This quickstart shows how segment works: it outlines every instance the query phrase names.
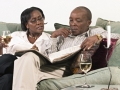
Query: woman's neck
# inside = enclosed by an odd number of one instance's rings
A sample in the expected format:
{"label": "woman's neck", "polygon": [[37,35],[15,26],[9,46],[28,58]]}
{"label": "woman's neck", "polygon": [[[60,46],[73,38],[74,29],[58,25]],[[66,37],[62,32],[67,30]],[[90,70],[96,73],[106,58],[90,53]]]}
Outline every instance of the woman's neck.
{"label": "woman's neck", "polygon": [[36,40],[41,36],[41,33],[28,33],[28,35],[27,33],[28,37]]}

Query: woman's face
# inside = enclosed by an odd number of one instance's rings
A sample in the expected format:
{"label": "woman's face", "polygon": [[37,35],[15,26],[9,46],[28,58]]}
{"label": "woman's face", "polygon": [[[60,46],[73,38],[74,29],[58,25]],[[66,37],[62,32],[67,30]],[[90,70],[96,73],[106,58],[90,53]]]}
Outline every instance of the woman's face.
{"label": "woman's face", "polygon": [[30,33],[35,34],[41,34],[43,32],[44,28],[44,18],[43,18],[41,13],[37,10],[34,10],[31,14],[31,18],[29,19],[27,24],[26,25],[26,26],[28,29]]}

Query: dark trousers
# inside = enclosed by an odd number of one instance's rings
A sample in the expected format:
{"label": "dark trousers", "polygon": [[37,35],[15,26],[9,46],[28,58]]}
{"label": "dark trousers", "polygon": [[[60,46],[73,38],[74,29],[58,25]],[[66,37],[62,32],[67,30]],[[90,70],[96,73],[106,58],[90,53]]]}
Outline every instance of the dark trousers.
{"label": "dark trousers", "polygon": [[0,56],[0,90],[12,90],[12,86],[13,72],[14,64],[14,60],[18,58],[17,57],[13,55],[9,54],[2,54],[4,55]]}

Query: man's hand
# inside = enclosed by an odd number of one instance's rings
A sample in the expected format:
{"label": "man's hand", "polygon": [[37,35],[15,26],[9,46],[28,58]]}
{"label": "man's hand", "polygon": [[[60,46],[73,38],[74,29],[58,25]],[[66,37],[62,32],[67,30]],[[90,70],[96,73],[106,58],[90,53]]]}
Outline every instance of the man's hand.
{"label": "man's hand", "polygon": [[57,30],[56,30],[52,33],[51,38],[57,38],[58,36],[62,36],[66,37],[71,34],[70,30],[69,30],[66,28],[61,28]]}
{"label": "man's hand", "polygon": [[99,43],[102,39],[100,41],[97,35],[93,35],[95,36],[91,36],[85,39],[81,45],[81,48],[84,50],[88,50],[93,46],[96,44],[98,44],[98,41]]}

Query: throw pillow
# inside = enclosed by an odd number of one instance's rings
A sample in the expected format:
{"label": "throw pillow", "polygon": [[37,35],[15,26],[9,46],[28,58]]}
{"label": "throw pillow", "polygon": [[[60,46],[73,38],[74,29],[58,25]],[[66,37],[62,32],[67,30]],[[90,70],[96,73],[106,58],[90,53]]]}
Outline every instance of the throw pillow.
{"label": "throw pillow", "polygon": [[[111,46],[109,50],[108,48],[108,52],[106,48],[105,48],[107,45],[107,39],[103,39],[101,42],[99,47],[95,53],[92,57],[92,70],[93,70],[105,67],[107,66],[107,62],[110,58],[115,47],[116,43],[118,39],[111,39]],[[106,57],[106,55],[107,55],[107,56]],[[106,60],[107,60],[107,61],[106,62]]]}
{"label": "throw pillow", "polygon": [[[110,21],[111,31],[113,33],[120,33],[120,22],[118,21],[119,22],[114,21]],[[110,20],[101,19],[103,18],[98,18],[96,24],[96,26],[99,26],[105,29],[106,31],[106,27],[109,21]]]}
{"label": "throw pillow", "polygon": [[104,29],[105,29],[108,22],[108,20],[105,20],[101,18],[98,18],[96,22],[96,26],[99,26],[103,28]]}
{"label": "throw pillow", "polygon": [[110,57],[108,65],[111,66],[119,66],[120,68],[120,39],[117,40],[117,41],[114,49],[111,57]]}
{"label": "throw pillow", "polygon": [[[64,27],[70,29],[70,26],[68,25],[58,23],[54,23],[55,30],[56,29],[60,29],[58,28]],[[98,28],[100,26],[90,26],[90,28]]]}
{"label": "throw pillow", "polygon": [[70,26],[68,25],[66,25],[58,23],[54,23],[55,30],[56,29],[60,29],[58,28],[64,27],[70,29]]}

